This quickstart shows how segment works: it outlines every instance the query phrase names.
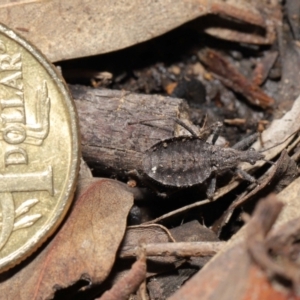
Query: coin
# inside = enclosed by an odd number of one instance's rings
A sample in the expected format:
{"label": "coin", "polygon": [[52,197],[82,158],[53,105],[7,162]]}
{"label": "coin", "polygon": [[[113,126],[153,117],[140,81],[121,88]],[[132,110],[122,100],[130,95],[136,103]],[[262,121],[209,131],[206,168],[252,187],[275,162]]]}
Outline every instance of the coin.
{"label": "coin", "polygon": [[0,272],[4,271],[20,262],[38,248],[56,229],[69,208],[74,192],[79,165],[79,144],[77,116],[73,101],[63,80],[54,67],[43,56],[37,49],[7,27],[0,24],[0,192]]}

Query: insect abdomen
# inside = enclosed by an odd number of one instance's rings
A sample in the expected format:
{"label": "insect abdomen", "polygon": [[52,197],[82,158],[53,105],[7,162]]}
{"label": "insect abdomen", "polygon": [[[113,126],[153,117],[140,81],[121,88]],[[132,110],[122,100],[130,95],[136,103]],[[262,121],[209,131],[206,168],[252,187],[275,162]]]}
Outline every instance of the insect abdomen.
{"label": "insect abdomen", "polygon": [[185,187],[190,186],[204,182],[211,175],[211,168],[209,156],[207,151],[210,145],[199,139],[194,137],[179,137],[159,142],[144,153],[143,162],[144,173],[156,181],[164,185],[180,187]]}

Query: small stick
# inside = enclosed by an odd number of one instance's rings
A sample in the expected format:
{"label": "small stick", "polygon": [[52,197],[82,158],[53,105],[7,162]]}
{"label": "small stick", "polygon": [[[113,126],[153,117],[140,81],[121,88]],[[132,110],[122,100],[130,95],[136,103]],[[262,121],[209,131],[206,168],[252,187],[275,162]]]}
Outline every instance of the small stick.
{"label": "small stick", "polygon": [[139,258],[132,266],[129,272],[113,286],[110,290],[106,291],[101,297],[95,300],[127,300],[132,293],[136,292],[139,287],[146,277],[146,257],[145,253],[144,246],[138,248],[137,254]]}
{"label": "small stick", "polygon": [[165,214],[157,218],[143,223],[142,225],[151,224],[157,223],[169,218],[174,217],[183,213],[193,208],[202,206],[217,200],[235,188],[239,185],[239,181],[235,180],[228,185],[219,189],[215,194],[214,193],[213,199],[207,199],[201,200],[196,202],[182,207]]}
{"label": "small stick", "polygon": [[[213,255],[220,251],[224,246],[225,242],[177,242],[173,243],[167,243],[145,244],[145,251],[147,256],[166,256],[187,257],[200,257]],[[122,258],[129,257],[133,257],[137,255],[139,247],[136,247],[131,249],[125,250],[121,250],[120,257]]]}

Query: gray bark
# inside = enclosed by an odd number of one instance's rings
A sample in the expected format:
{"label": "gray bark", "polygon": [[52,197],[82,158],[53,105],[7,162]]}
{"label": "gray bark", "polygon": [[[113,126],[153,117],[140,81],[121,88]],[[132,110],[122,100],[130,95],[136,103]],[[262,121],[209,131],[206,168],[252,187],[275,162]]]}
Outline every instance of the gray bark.
{"label": "gray bark", "polygon": [[[77,107],[82,140],[82,155],[86,162],[96,171],[106,174],[122,174],[126,171],[135,169],[141,171],[141,161],[143,152],[150,147],[161,140],[175,136],[183,133],[182,129],[171,118],[178,118],[191,125],[187,119],[188,115],[188,106],[184,100],[174,98],[155,95],[150,95],[134,94],[130,92],[104,89],[95,89],[77,85],[69,86]],[[152,127],[141,124],[130,125],[127,123],[137,121],[153,119],[155,118],[161,118],[162,120],[151,122]]]}

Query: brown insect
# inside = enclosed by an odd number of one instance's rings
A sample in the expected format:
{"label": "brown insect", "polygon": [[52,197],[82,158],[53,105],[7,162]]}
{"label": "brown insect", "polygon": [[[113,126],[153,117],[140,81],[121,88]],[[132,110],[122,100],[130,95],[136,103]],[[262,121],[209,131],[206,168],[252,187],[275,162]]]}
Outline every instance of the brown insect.
{"label": "brown insect", "polygon": [[[143,171],[143,175],[165,186],[182,188],[200,184],[208,180],[208,188],[206,192],[208,198],[212,198],[216,187],[216,179],[217,175],[226,170],[231,170],[238,174],[242,178],[251,182],[256,182],[255,178],[246,172],[238,168],[239,162],[247,162],[253,165],[259,160],[264,160],[264,155],[252,148],[245,151],[243,149],[248,148],[257,138],[257,134],[252,135],[238,143],[233,148],[226,148],[214,144],[218,138],[221,124],[217,123],[211,144],[203,140],[190,128],[180,120],[175,119],[173,120],[189,131],[193,135],[176,137],[160,141],[144,152],[142,160]],[[139,121],[140,125],[147,121]]]}

